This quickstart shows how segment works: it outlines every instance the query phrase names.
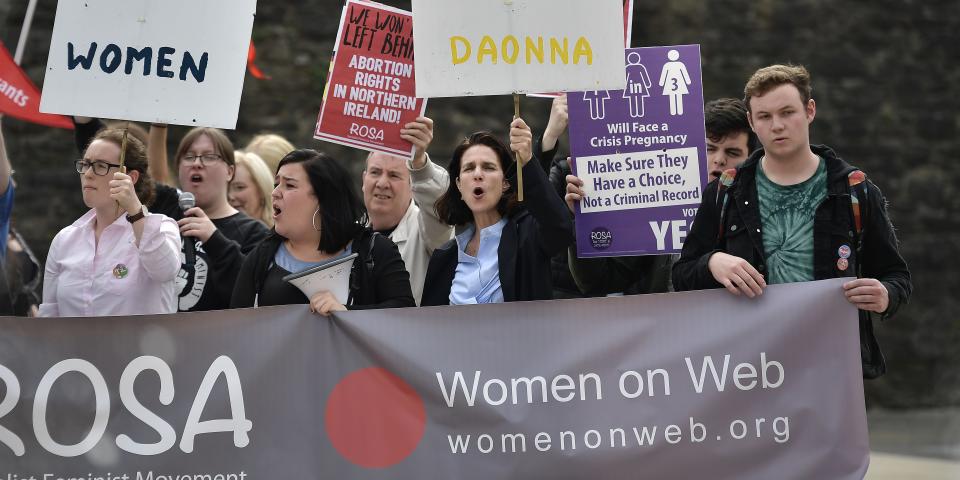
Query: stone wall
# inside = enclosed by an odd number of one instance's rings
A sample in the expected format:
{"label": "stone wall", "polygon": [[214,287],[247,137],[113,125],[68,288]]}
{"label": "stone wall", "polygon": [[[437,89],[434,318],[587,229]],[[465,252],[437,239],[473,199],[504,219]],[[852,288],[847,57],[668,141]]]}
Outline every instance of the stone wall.
{"label": "stone wall", "polygon": [[[811,134],[813,142],[830,144],[847,160],[863,169],[885,192],[903,249],[914,276],[915,293],[909,306],[878,329],[892,371],[884,378],[867,384],[868,402],[895,408],[960,404],[960,271],[960,192],[952,178],[960,176],[960,71],[955,46],[960,36],[960,11],[955,0],[912,1],[794,0],[661,1],[637,0],[634,27],[634,46],[701,43],[706,97],[741,96],[743,83],[757,67],[782,61],[806,64],[813,76],[818,112]],[[311,139],[339,15],[341,2],[308,0],[293,2],[260,2],[253,35],[258,48],[258,65],[273,78],[266,82],[247,77],[237,130],[230,135],[240,145],[260,131],[277,131],[300,145],[326,150],[358,171],[362,153]],[[42,257],[55,231],[79,217],[83,208],[71,162],[77,156],[70,132],[42,128],[5,118],[4,129],[19,184],[15,222]],[[464,134],[483,128],[505,133],[512,114],[512,99],[504,96],[473,99],[432,99],[427,113],[437,120],[437,138],[430,153],[443,163]],[[54,0],[41,0],[23,64],[33,79],[41,84],[56,4]],[[13,51],[27,1],[0,2],[0,39]],[[544,126],[549,101],[527,98],[523,103],[524,116],[534,125]],[[171,127],[171,148],[185,129]],[[409,10],[409,2],[385,1]]]}

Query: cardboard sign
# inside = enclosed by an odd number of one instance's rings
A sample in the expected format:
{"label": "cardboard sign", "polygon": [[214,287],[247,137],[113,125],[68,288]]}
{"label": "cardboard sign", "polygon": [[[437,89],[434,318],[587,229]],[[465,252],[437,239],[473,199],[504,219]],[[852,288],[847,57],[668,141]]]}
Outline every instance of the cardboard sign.
{"label": "cardboard sign", "polygon": [[627,88],[623,90],[575,92],[568,93],[570,141],[574,172],[584,181],[585,198],[578,204],[576,219],[578,256],[583,257],[679,253],[687,232],[701,201],[701,195],[707,182],[705,133],[699,45],[639,48],[626,50]]}
{"label": "cardboard sign", "polygon": [[[623,11],[624,33],[624,42],[625,48],[630,48],[632,39],[633,6],[634,2],[633,0],[623,0]],[[550,93],[530,93],[526,95],[530,97],[549,98],[555,98],[564,94],[560,92],[554,92]]]}
{"label": "cardboard sign", "polygon": [[85,0],[58,2],[40,108],[42,112],[194,126],[206,126],[235,129],[245,73],[256,0]]}
{"label": "cardboard sign", "polygon": [[400,137],[400,130],[406,124],[413,121],[425,111],[426,101],[415,97],[412,16],[407,12],[376,3],[349,0],[344,8],[332,62],[314,136],[318,139],[372,151],[412,158],[414,146]]}
{"label": "cardboard sign", "polygon": [[624,88],[625,83],[623,68],[623,0],[515,0],[508,2],[500,0],[412,0],[415,29],[414,41],[416,50],[417,97],[441,97]]}
{"label": "cardboard sign", "polygon": [[647,296],[338,312],[332,319],[319,318],[300,305],[168,315],[58,319],[0,318],[0,478],[5,480],[108,479],[112,480],[409,479],[717,479],[764,480],[788,478],[862,480],[870,460],[858,338],[857,310],[842,295],[842,279],[769,286],[762,297],[748,301],[720,289]]}

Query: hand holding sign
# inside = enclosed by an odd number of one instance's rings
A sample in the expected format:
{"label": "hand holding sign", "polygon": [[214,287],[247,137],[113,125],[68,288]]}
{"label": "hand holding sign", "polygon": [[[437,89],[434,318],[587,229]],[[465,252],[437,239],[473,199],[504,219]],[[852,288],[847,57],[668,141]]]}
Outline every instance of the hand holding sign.
{"label": "hand holding sign", "polygon": [[[109,182],[110,192],[110,197],[125,211],[129,214],[134,215],[140,213],[142,209],[142,205],[136,194],[134,186],[135,182],[132,176],[125,173],[115,172],[114,179]],[[135,173],[139,176],[138,172],[134,171],[130,173]]]}
{"label": "hand holding sign", "polygon": [[532,157],[532,146],[533,142],[531,128],[520,118],[515,118],[511,124],[510,137],[510,145],[511,151],[515,152],[522,168]]}
{"label": "hand holding sign", "polygon": [[578,202],[582,200],[585,194],[583,190],[583,181],[578,177],[574,175],[567,175],[565,179],[566,181],[566,189],[565,200],[571,213],[575,213],[574,202]]}
{"label": "hand holding sign", "polygon": [[414,122],[409,122],[400,130],[401,138],[406,141],[411,142],[414,146],[414,155],[412,161],[413,169],[422,169],[426,162],[426,150],[433,138],[433,120],[424,116],[418,116]]}

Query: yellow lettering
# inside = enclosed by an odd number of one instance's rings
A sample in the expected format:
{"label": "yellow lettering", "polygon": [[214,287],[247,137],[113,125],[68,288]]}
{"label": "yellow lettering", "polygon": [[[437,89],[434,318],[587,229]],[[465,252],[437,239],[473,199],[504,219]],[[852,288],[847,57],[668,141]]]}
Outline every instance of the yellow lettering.
{"label": "yellow lettering", "polygon": [[556,38],[550,37],[551,57],[551,64],[557,64],[557,57],[559,56],[564,65],[569,64],[569,41],[567,38],[563,38],[562,47]]}
{"label": "yellow lettering", "polygon": [[489,55],[493,64],[497,64],[497,49],[494,40],[489,36],[483,36],[478,48],[478,64],[482,64],[483,62],[484,55]]}
{"label": "yellow lettering", "polygon": [[590,43],[586,38],[581,36],[577,40],[574,49],[574,64],[579,64],[579,62],[581,57],[586,57],[587,65],[592,65],[593,57],[592,49]]}
{"label": "yellow lettering", "polygon": [[532,57],[536,57],[538,63],[543,65],[544,59],[544,48],[543,37],[539,36],[537,39],[537,43],[534,42],[532,37],[525,37],[525,41],[526,51],[525,56],[526,60],[526,64],[530,65]]}
{"label": "yellow lettering", "polygon": [[[503,40],[501,46],[502,52],[502,56],[505,62],[509,64],[514,64],[520,52],[520,48],[518,39],[512,35],[508,35]],[[508,50],[508,46],[512,46],[512,55]]]}
{"label": "yellow lettering", "polygon": [[[469,40],[461,36],[452,36],[450,39],[452,62],[455,65],[464,63],[469,59],[471,52],[471,46]],[[458,44],[461,44],[465,46],[465,51],[462,55],[458,55],[459,51]]]}

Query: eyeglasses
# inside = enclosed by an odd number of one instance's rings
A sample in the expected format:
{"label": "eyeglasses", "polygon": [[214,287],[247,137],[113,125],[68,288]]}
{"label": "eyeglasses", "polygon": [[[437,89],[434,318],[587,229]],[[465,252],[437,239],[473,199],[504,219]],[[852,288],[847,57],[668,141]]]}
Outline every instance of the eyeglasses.
{"label": "eyeglasses", "polygon": [[206,166],[210,163],[220,160],[222,158],[220,154],[208,153],[210,154],[194,155],[185,155],[181,157],[181,161],[188,164],[192,164],[199,160],[202,166]]}
{"label": "eyeglasses", "polygon": [[82,174],[92,167],[94,174],[98,176],[105,176],[109,172],[111,168],[120,168],[119,164],[113,164],[101,161],[90,162],[82,159],[75,161],[75,168],[78,173]]}

